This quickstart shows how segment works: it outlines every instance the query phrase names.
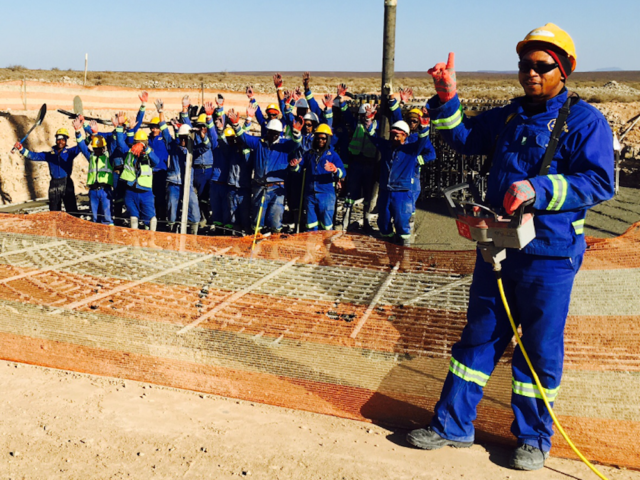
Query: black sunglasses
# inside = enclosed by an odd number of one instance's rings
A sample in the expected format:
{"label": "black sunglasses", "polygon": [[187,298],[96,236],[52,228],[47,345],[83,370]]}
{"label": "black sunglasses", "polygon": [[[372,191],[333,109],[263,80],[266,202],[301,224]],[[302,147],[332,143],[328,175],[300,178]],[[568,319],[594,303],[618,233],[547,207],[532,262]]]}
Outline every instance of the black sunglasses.
{"label": "black sunglasses", "polygon": [[519,61],[518,64],[518,68],[520,73],[528,73],[532,70],[541,75],[550,72],[559,67],[558,63],[533,62],[529,61]]}

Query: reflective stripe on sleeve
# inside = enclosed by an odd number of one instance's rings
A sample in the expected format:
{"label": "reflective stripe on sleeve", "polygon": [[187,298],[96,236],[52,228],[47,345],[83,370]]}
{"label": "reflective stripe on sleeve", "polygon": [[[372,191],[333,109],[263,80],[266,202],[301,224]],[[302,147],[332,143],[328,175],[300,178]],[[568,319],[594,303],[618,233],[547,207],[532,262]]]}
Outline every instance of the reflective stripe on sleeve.
{"label": "reflective stripe on sleeve", "polygon": [[461,363],[456,360],[452,357],[451,360],[449,370],[455,375],[461,378],[466,381],[475,383],[482,387],[486,386],[490,376],[478,371],[467,367]]}
{"label": "reflective stripe on sleeve", "polygon": [[573,226],[576,234],[580,235],[584,233],[585,219],[581,219],[583,220],[578,220],[572,223]]}
{"label": "reflective stripe on sleeve", "polygon": [[548,177],[552,183],[553,189],[553,196],[551,200],[545,210],[552,210],[556,211],[560,210],[564,203],[565,202],[568,188],[568,184],[566,180],[563,175],[548,175]]}
{"label": "reflective stripe on sleeve", "polygon": [[432,123],[437,130],[442,130],[453,129],[462,123],[463,113],[461,105],[460,108],[451,116],[447,118],[441,119],[432,120]]}

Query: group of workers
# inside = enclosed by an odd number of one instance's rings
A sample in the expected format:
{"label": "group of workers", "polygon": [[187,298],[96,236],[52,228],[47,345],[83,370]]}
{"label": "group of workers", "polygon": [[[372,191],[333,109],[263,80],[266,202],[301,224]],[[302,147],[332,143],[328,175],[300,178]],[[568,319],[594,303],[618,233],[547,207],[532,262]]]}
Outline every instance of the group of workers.
{"label": "group of workers", "polygon": [[[506,285],[505,296],[522,331],[522,342],[551,405],[559,393],[564,351],[563,335],[574,278],[581,265],[586,246],[584,232],[587,209],[614,196],[612,131],[601,112],[569,93],[565,83],[576,67],[576,48],[569,34],[552,23],[532,31],[517,45],[519,80],[525,95],[504,106],[467,118],[458,99],[453,54],[430,70],[437,92],[424,109],[411,110],[403,121],[398,100],[390,99],[391,128],[389,138],[381,136],[380,114],[374,105],[363,105],[355,118],[345,104],[346,85],[339,85],[336,96],[324,95],[322,109],[311,94],[308,74],[303,75],[304,91],[285,92],[280,74],[274,76],[278,100],[262,113],[250,87],[246,89],[250,102],[244,123],[233,109],[224,114],[221,101],[207,103],[194,125],[188,115],[189,100],[185,96],[181,118],[172,122],[173,136],[164,118],[162,101],[156,100],[158,116],[150,121],[150,136],[139,129],[148,95],[141,94],[142,106],[136,123],[129,123],[123,114],[113,117],[114,133],[99,136],[96,125],[74,120],[78,147],[67,147],[68,132],[62,128],[56,135],[56,146],[51,152],[34,153],[16,145],[28,159],[48,161],[51,170],[50,209],[58,209],[62,200],[69,211],[76,209],[70,175],[74,157],[80,152],[90,160],[88,182],[94,221],[111,222],[109,203],[122,197],[135,227],[139,218],[153,228],[158,214],[174,225],[185,178],[185,161],[189,137],[196,128],[189,214],[190,225],[197,225],[203,212],[211,224],[249,229],[251,220],[279,232],[286,202],[293,216],[306,211],[306,229],[333,229],[336,197],[335,183],[346,179],[346,225],[354,201],[363,197],[368,214],[375,180],[379,182],[378,223],[381,236],[407,244],[410,233],[409,222],[419,190],[419,166],[434,157],[429,140],[429,120],[447,142],[461,154],[488,156],[490,161],[486,201],[489,207],[509,215],[528,202],[533,204],[536,238],[521,250],[509,249],[500,271]],[[426,451],[446,446],[469,447],[473,444],[476,409],[495,366],[514,336],[490,265],[478,254],[472,282],[466,325],[459,341],[454,345],[448,373],[430,425],[410,432],[407,441]],[[551,447],[552,419],[520,347],[513,354],[512,406],[514,418],[511,430],[519,442],[509,463],[513,468],[527,470],[542,469]],[[248,130],[255,118],[260,127],[260,136],[252,136]],[[410,92],[402,90],[399,101],[406,101]],[[91,146],[81,139],[83,127]]]}
{"label": "group of workers", "polygon": [[[411,110],[403,121],[401,105],[411,99],[411,89],[401,90],[398,99],[391,94],[387,114],[391,127],[388,139],[381,137],[380,116],[376,105],[361,104],[355,116],[349,108],[346,84],[338,85],[337,95],[324,94],[321,107],[310,89],[310,75],[307,71],[302,78],[304,89],[285,90],[281,74],[273,75],[278,102],[269,104],[263,113],[250,86],[246,90],[249,101],[244,122],[233,109],[225,112],[223,96],[218,95],[214,102],[206,102],[192,119],[189,96],[183,97],[180,117],[167,121],[164,116],[164,105],[161,99],[155,100],[156,116],[143,125],[149,94],[140,94],[141,106],[134,122],[122,111],[111,119],[114,129],[109,133],[98,132],[98,124],[78,116],[73,122],[77,146],[68,147],[69,131],[63,127],[56,132],[56,144],[49,152],[32,152],[19,143],[14,146],[28,159],[48,162],[51,175],[49,195],[51,211],[60,210],[63,202],[67,212],[77,213],[74,187],[71,177],[75,157],[81,153],[89,162],[87,183],[93,221],[109,225],[122,216],[124,206],[130,227],[156,230],[161,225],[171,232],[178,227],[186,181],[189,189],[187,215],[190,233],[197,234],[200,225],[209,225],[211,231],[245,234],[261,228],[263,233],[282,231],[284,221],[302,231],[334,230],[337,190],[344,193],[346,206],[342,222],[344,230],[351,226],[353,204],[362,198],[364,205],[364,229],[371,233],[371,216],[374,184],[379,183],[378,207],[378,227],[382,238],[405,245],[411,242],[411,220],[420,191],[420,169],[424,162],[435,159],[435,152],[429,140],[429,118],[426,108]],[[186,172],[188,152],[192,155],[191,172]]]}

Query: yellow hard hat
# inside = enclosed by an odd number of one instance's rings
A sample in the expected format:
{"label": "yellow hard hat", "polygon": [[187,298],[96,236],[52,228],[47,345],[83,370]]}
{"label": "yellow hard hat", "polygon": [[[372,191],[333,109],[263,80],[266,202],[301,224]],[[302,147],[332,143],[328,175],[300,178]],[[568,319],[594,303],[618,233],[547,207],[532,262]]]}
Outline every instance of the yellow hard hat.
{"label": "yellow hard hat", "polygon": [[321,133],[330,136],[333,136],[331,128],[326,124],[319,124],[314,133],[317,134]]}
{"label": "yellow hard hat", "polygon": [[236,134],[234,130],[229,126],[228,126],[224,129],[223,134],[225,137],[229,137],[236,136]]}
{"label": "yellow hard hat", "polygon": [[420,119],[421,118],[423,117],[423,113],[422,110],[415,108],[414,108],[409,111],[409,116],[413,115],[417,115]]}
{"label": "yellow hard hat", "polygon": [[92,139],[91,144],[92,148],[104,148],[106,147],[106,143],[105,138],[99,135],[95,135]]}
{"label": "yellow hard hat", "polygon": [[149,125],[155,125],[157,126],[160,122],[160,118],[158,117],[153,117],[149,123]]}
{"label": "yellow hard hat", "polygon": [[196,123],[206,124],[206,120],[207,116],[206,113],[201,113],[197,118]]}
{"label": "yellow hard hat", "polygon": [[134,138],[134,140],[137,141],[148,141],[148,136],[145,131],[139,130],[135,133]]}
{"label": "yellow hard hat", "polygon": [[541,27],[533,30],[526,35],[524,39],[517,44],[516,51],[518,55],[529,42],[544,42],[555,46],[561,49],[568,55],[571,65],[571,72],[575,71],[577,57],[574,42],[570,35],[553,23],[549,23]]}
{"label": "yellow hard hat", "polygon": [[273,103],[272,103],[268,105],[266,109],[266,112],[268,112],[271,110],[272,110],[279,114],[280,112],[280,110],[277,104]]}
{"label": "yellow hard hat", "polygon": [[56,131],[55,136],[62,135],[67,137],[68,139],[70,136],[68,130],[65,128],[61,128]]}

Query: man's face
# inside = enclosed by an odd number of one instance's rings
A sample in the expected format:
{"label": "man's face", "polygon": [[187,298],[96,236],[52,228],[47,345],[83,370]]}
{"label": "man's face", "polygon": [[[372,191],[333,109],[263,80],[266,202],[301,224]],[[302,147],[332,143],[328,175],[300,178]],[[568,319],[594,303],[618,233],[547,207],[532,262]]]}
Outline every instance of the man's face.
{"label": "man's face", "polygon": [[303,117],[308,113],[308,108],[298,107],[297,110],[297,115]]}
{"label": "man's face", "polygon": [[280,136],[280,132],[273,130],[267,130],[267,139],[270,144],[274,143],[278,140]]}
{"label": "man's face", "polygon": [[66,137],[62,136],[58,136],[60,137],[56,138],[56,148],[57,146],[58,150],[61,150],[65,148],[67,144],[67,140]]}
{"label": "man's face", "polygon": [[[548,53],[540,50],[533,50],[524,54],[519,63],[519,81],[524,90],[525,94],[537,102],[544,102],[554,97],[561,91],[564,86],[561,72],[554,60]],[[556,67],[545,73],[538,73],[551,68],[555,63]]]}
{"label": "man's face", "polygon": [[273,110],[268,110],[267,113],[267,119],[269,120],[278,119],[279,113]]}
{"label": "man's face", "polygon": [[186,149],[188,136],[184,135],[181,136],[179,136],[179,140],[180,144],[181,147],[185,147]]}
{"label": "man's face", "polygon": [[416,132],[419,130],[420,124],[420,119],[414,114],[410,115],[407,121],[408,124],[411,132]]}
{"label": "man's face", "polygon": [[328,142],[328,136],[325,134],[316,134],[314,138],[315,148],[319,150],[321,150],[325,148]]}
{"label": "man's face", "polygon": [[406,133],[403,132],[399,130],[391,130],[390,135],[390,139],[392,143],[395,146],[403,145],[407,137]]}
{"label": "man's face", "polygon": [[313,121],[309,120],[305,120],[304,124],[303,133],[306,135],[311,134],[314,130],[315,126]]}
{"label": "man's face", "polygon": [[160,128],[157,126],[151,126],[150,130],[151,134],[151,136],[156,137],[160,136],[161,132]]}
{"label": "man's face", "polygon": [[94,150],[94,154],[99,157],[100,156],[104,154],[104,147],[95,147]]}

